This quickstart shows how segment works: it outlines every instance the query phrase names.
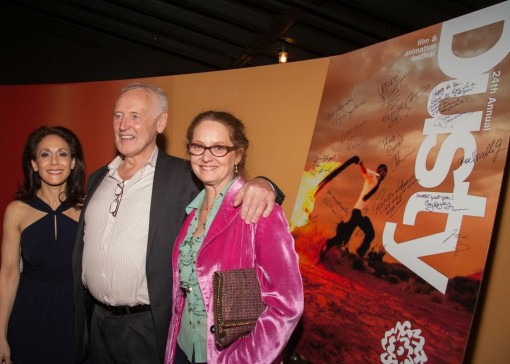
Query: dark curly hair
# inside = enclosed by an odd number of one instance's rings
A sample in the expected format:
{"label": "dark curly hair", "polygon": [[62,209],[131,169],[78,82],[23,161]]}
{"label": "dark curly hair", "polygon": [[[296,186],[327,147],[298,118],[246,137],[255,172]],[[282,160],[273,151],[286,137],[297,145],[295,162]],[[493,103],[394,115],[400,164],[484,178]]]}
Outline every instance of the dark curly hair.
{"label": "dark curly hair", "polygon": [[55,135],[60,137],[69,145],[71,157],[75,159],[75,165],[70,174],[67,180],[66,187],[66,196],[65,200],[61,202],[77,208],[81,208],[85,196],[84,189],[86,176],[85,175],[85,163],[82,148],[79,140],[75,134],[70,130],[61,126],[55,126],[49,127],[45,126],[41,126],[31,132],[27,139],[22,156],[22,166],[24,178],[23,183],[18,186],[18,190],[15,194],[15,199],[27,202],[34,198],[37,192],[41,187],[41,179],[38,173],[34,172],[32,165],[32,161],[36,159],[36,154],[37,148],[42,139],[49,135]]}

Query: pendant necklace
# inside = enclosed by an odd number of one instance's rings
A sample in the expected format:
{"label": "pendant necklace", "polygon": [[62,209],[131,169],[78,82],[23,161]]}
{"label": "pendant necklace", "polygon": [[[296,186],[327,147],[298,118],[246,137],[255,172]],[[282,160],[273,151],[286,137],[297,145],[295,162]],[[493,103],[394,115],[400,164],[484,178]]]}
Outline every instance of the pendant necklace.
{"label": "pendant necklace", "polygon": [[205,200],[204,202],[200,211],[201,211],[201,213],[205,214],[205,219],[203,223],[203,228],[205,232],[207,220],[208,219],[208,215],[210,211],[212,208],[212,206],[210,207],[205,206]]}

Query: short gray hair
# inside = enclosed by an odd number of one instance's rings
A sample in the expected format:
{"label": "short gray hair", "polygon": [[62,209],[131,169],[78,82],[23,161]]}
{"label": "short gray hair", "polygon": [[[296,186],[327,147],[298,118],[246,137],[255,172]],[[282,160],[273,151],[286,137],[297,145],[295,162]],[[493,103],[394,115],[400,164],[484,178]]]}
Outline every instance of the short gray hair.
{"label": "short gray hair", "polygon": [[168,111],[168,97],[166,92],[162,89],[156,86],[150,84],[138,83],[131,83],[122,89],[119,96],[129,91],[137,89],[143,89],[154,94],[158,99],[163,113]]}

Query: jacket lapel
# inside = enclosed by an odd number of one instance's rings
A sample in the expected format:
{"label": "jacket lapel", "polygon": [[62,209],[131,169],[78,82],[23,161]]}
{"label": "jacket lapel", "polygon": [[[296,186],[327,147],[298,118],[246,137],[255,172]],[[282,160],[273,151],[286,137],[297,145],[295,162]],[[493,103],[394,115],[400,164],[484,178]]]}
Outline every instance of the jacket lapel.
{"label": "jacket lapel", "polygon": [[164,154],[161,150],[158,150],[158,155],[156,163],[153,184],[151,200],[150,214],[148,238],[147,257],[148,257],[154,241],[157,228],[160,222],[166,201],[173,194],[164,191],[169,188],[170,188],[171,184],[170,178],[171,174],[169,170],[169,163],[165,163],[163,158]]}
{"label": "jacket lapel", "polygon": [[109,167],[105,166],[98,170],[97,172],[94,179],[90,181],[89,186],[88,184],[87,197],[88,197],[85,202],[84,207],[85,208],[98,187],[108,172],[108,168]]}
{"label": "jacket lapel", "polygon": [[211,225],[204,241],[203,246],[207,245],[212,241],[227,228],[241,211],[241,207],[234,208],[233,204],[235,197],[244,184],[244,180],[239,177],[232,185],[227,192],[223,200],[222,204]]}

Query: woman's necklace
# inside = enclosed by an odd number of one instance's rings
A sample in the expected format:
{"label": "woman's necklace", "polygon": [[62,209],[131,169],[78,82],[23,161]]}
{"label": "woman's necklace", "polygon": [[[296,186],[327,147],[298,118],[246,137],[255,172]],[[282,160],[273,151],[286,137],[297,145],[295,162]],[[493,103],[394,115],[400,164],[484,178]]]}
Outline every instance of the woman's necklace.
{"label": "woman's necklace", "polygon": [[207,229],[206,228],[207,218],[209,213],[212,208],[212,206],[210,207],[205,206],[205,204],[204,202],[200,211],[201,215],[201,219],[203,219],[203,230]]}

